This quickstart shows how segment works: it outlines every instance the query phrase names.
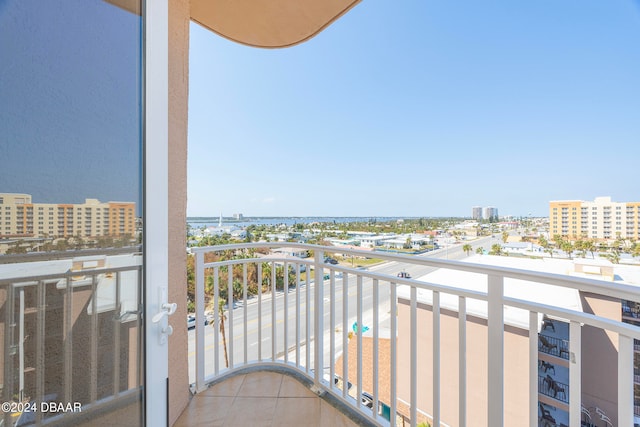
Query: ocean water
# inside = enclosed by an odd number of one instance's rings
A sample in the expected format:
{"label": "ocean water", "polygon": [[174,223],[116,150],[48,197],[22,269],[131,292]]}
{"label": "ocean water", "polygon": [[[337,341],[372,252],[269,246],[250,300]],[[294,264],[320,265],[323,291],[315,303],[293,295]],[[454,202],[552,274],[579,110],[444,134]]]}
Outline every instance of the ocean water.
{"label": "ocean water", "polygon": [[[235,225],[239,227],[246,227],[250,225],[279,225],[283,224],[289,226],[299,223],[306,224],[317,222],[322,223],[337,223],[360,222],[367,222],[371,221],[380,222],[394,221],[400,219],[408,219],[405,217],[246,217],[239,221],[231,218],[223,218],[222,225]],[[192,228],[196,228],[214,226],[218,225],[219,218],[213,217],[188,217],[187,222]]]}

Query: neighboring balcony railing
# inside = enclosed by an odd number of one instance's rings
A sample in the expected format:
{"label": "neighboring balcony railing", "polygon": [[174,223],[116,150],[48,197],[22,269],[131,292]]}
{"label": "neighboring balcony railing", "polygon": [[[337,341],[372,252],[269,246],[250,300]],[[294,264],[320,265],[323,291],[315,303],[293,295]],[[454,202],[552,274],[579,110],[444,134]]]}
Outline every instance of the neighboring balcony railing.
{"label": "neighboring balcony railing", "polygon": [[548,375],[544,376],[538,376],[538,389],[540,393],[558,400],[565,403],[569,403],[569,386],[561,382],[554,380],[551,376]]}
{"label": "neighboring balcony railing", "polygon": [[[581,426],[581,346],[582,328],[587,325],[618,335],[618,425],[633,425],[633,342],[640,337],[639,328],[618,321],[568,309],[505,296],[504,283],[506,278],[542,283],[630,301],[640,301],[640,293],[636,287],[575,277],[424,257],[391,254],[295,243],[244,243],[190,249],[195,256],[196,289],[195,294],[196,319],[204,319],[207,298],[214,313],[210,316],[217,332],[205,336],[205,322],[195,321],[195,391],[203,391],[210,382],[246,367],[284,365],[295,369],[313,381],[315,392],[329,394],[354,408],[379,425],[395,425],[396,417],[410,420],[412,427],[426,419],[433,426],[447,425],[441,414],[441,357],[457,358],[459,407],[457,426],[475,425],[474,414],[467,414],[468,391],[467,360],[474,357],[475,348],[467,348],[467,326],[472,302],[483,301],[487,309],[487,388],[481,394],[487,397],[487,418],[481,425],[504,426],[505,377],[504,358],[505,310],[522,309],[528,311],[529,405],[527,425],[538,425],[538,393],[546,394],[551,386],[542,383],[538,373],[538,355],[541,350],[538,332],[542,313],[569,322],[570,340],[556,343],[551,339],[549,353],[570,360],[568,384],[558,384],[550,396],[568,404],[570,426]],[[412,266],[429,267],[480,274],[486,276],[486,291],[470,290],[454,280],[446,286],[382,273],[325,263],[325,255],[338,252],[345,257],[373,257],[400,264],[396,271]],[[418,354],[418,291],[432,291],[429,311],[433,313],[431,366],[432,412],[418,406],[418,365],[424,354]],[[458,354],[441,354],[441,297],[452,295],[457,301]],[[382,386],[379,340],[384,322],[389,324],[389,377]],[[312,252],[312,258],[299,258],[274,254],[261,258],[255,251],[284,247]],[[409,300],[409,327],[398,330],[398,290]],[[369,326],[373,348],[369,371],[363,371],[363,330]],[[402,333],[409,338],[410,346],[399,354],[397,339]],[[409,373],[402,376],[407,395],[399,396],[399,369]],[[357,341],[356,359],[347,351],[350,338]],[[370,376],[371,389],[363,390],[363,379]],[[408,417],[398,412],[403,403],[405,397]],[[390,417],[381,415],[383,405],[388,405]],[[408,351],[407,365],[398,365]],[[231,309],[221,308],[222,297]],[[252,285],[257,295],[249,299]],[[224,335],[218,328],[224,321]],[[363,392],[371,397],[363,401]],[[355,362],[356,370],[349,370]],[[365,316],[371,323],[364,324]]]}
{"label": "neighboring balcony railing", "polygon": [[[79,251],[76,258],[71,258],[68,252],[45,253],[29,255],[7,255],[0,258],[0,302],[0,340],[3,350],[0,377],[0,399],[6,403],[0,416],[0,426],[29,425],[71,425],[74,419],[106,408],[139,401],[142,383],[141,361],[143,348],[141,331],[142,261],[141,253],[122,255],[126,250],[114,251],[126,259],[110,267],[104,251]],[[43,411],[42,408],[54,404],[74,405],[63,411]],[[33,274],[45,270],[45,274]]]}
{"label": "neighboring balcony railing", "polygon": [[565,359],[569,360],[569,340],[561,339],[540,333],[539,336],[539,351],[556,356]]}

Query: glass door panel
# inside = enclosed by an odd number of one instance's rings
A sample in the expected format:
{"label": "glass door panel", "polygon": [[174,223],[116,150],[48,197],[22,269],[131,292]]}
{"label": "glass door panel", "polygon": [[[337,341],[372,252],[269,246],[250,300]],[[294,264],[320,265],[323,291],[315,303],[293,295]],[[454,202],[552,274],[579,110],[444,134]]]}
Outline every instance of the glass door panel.
{"label": "glass door panel", "polygon": [[93,0],[38,1],[32,0],[0,0],[0,211],[0,400],[2,407],[0,426],[36,425],[56,419],[63,425],[144,425],[143,401],[144,344],[142,323],[143,295],[142,231],[143,217],[143,115],[142,22],[140,3]]}

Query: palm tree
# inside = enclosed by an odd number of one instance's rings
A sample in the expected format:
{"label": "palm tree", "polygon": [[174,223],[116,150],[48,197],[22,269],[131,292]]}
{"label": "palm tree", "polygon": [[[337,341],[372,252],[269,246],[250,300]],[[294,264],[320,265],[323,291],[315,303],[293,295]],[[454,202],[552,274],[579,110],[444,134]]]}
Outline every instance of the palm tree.
{"label": "palm tree", "polygon": [[562,244],[564,240],[561,235],[557,234],[553,236],[553,240],[555,243],[557,248],[561,248]]}
{"label": "palm tree", "polygon": [[640,256],[640,242],[636,242],[632,245],[631,249],[631,253],[633,257],[637,257]]}
{"label": "palm tree", "polygon": [[484,252],[484,251],[483,247],[480,247],[476,248],[476,254],[478,254],[482,255]]}
{"label": "palm tree", "polygon": [[493,244],[489,253],[491,255],[502,255],[502,247],[501,245],[496,243],[497,244]]}
{"label": "palm tree", "polygon": [[553,249],[550,244],[548,240],[543,236],[540,236],[538,241],[540,246],[543,248],[543,251],[550,254],[551,258],[553,258]]}
{"label": "palm tree", "polygon": [[570,260],[572,259],[572,253],[573,253],[575,249],[573,245],[570,241],[563,241],[560,248],[563,251],[567,254]]}
{"label": "palm tree", "polygon": [[503,243],[507,243],[508,237],[509,237],[509,233],[507,231],[503,231],[502,236]]}
{"label": "palm tree", "polygon": [[267,288],[268,292],[270,290],[271,282],[271,275],[272,271],[271,264],[268,262],[264,262],[262,265],[262,271],[263,277],[262,279],[261,277],[263,285],[265,283],[267,284]]}
{"label": "palm tree", "polygon": [[620,259],[620,255],[619,251],[615,250],[613,250],[611,254],[608,257],[613,264],[619,264]]}
{"label": "palm tree", "polygon": [[595,244],[593,240],[586,240],[583,244],[583,250],[586,252],[590,252],[592,256],[592,259],[594,259],[594,252],[596,248]]}
{"label": "palm tree", "polygon": [[469,256],[469,255],[473,248],[472,248],[471,244],[467,244],[469,243],[465,244],[464,244],[462,249],[466,252],[467,256]]}
{"label": "palm tree", "polygon": [[[222,336],[223,344],[224,351],[225,365],[228,369],[229,365],[227,347],[225,331],[225,324],[226,316],[224,310],[224,305],[226,304],[226,300],[223,298],[219,298],[218,303],[218,308],[220,328],[220,332]],[[212,298],[209,303],[208,310],[211,310],[214,303],[214,299]],[[215,328],[215,324],[212,324],[214,328]]]}

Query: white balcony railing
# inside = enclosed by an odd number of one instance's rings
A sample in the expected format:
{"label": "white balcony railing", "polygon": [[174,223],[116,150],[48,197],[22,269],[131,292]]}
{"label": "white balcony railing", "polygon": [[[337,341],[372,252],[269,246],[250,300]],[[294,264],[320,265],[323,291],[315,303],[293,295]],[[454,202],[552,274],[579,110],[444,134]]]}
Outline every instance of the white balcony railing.
{"label": "white balcony railing", "polygon": [[[119,250],[76,251],[72,259],[69,252],[62,252],[22,255],[4,255],[0,261],[0,335],[3,351],[0,369],[0,395],[7,408],[30,408],[30,410],[14,409],[0,412],[0,426],[29,425],[73,425],[80,420],[90,420],[91,414],[101,414],[108,408],[117,408],[140,401],[141,385],[140,358],[142,354],[140,297],[143,293],[142,255],[127,248]],[[36,409],[50,402],[74,403],[73,410],[44,412]],[[109,265],[106,254],[113,254]]]}
{"label": "white balcony railing", "polygon": [[[220,325],[221,315],[226,316],[224,337],[227,346],[228,368],[223,359],[222,335],[217,327],[209,334],[203,321],[196,321],[195,342],[195,391],[204,390],[210,382],[249,366],[281,364],[295,369],[310,379],[318,393],[329,393],[379,425],[396,425],[381,414],[381,407],[388,406],[392,421],[403,401],[399,395],[398,334],[408,334],[410,340],[408,372],[408,400],[410,424],[414,426],[426,417],[432,426],[447,425],[441,416],[441,357],[457,357],[459,405],[457,426],[477,425],[472,414],[467,414],[467,362],[475,350],[466,346],[469,301],[484,301],[487,308],[487,418],[479,424],[493,426],[505,426],[504,309],[518,308],[528,311],[529,413],[528,425],[535,426],[539,423],[539,395],[549,395],[569,406],[569,426],[581,426],[581,377],[582,373],[581,350],[582,328],[587,325],[617,335],[618,343],[617,408],[618,425],[633,425],[634,407],[633,342],[640,337],[640,331],[637,327],[618,321],[582,312],[510,297],[504,294],[504,278],[541,283],[627,301],[640,301],[638,287],[561,275],[424,257],[375,253],[349,249],[292,243],[246,243],[192,249],[195,259],[196,283],[195,303],[197,319],[205,319],[205,300],[210,299],[209,307],[219,307],[221,295],[228,298],[226,309],[213,311],[213,325]],[[399,264],[398,271],[411,267],[429,267],[480,274],[486,277],[486,292],[466,289],[464,283],[436,284],[376,272],[325,263],[325,255],[338,251],[346,257],[374,257]],[[542,313],[569,322],[570,339],[557,344],[557,356],[568,360],[569,368],[568,384],[561,384],[562,391],[555,391],[538,373],[539,340],[538,333]],[[432,290],[433,327],[432,384],[432,413],[426,414],[418,405],[418,294],[419,290]],[[441,355],[441,295],[452,295],[457,298],[459,355]],[[388,391],[380,389],[378,345],[383,322],[388,322],[390,333],[390,346]],[[373,338],[372,372],[363,372],[362,332],[358,331],[367,317]],[[409,287],[410,327],[406,330],[398,331],[398,289]],[[300,259],[281,255],[257,256],[255,250],[291,247],[313,253],[313,257]],[[356,361],[347,351],[349,338],[357,340]],[[372,390],[363,390],[364,375],[372,375]],[[363,404],[363,392],[369,394],[372,404]],[[249,298],[251,286],[257,287],[257,296]],[[349,368],[355,362],[357,366],[356,374],[351,376]],[[212,253],[226,255],[221,258],[211,257]]]}

